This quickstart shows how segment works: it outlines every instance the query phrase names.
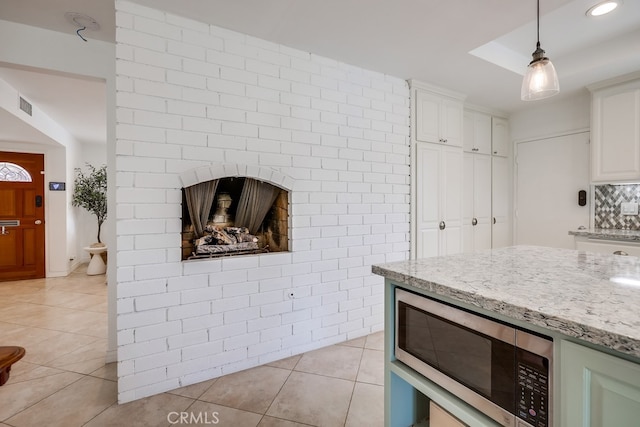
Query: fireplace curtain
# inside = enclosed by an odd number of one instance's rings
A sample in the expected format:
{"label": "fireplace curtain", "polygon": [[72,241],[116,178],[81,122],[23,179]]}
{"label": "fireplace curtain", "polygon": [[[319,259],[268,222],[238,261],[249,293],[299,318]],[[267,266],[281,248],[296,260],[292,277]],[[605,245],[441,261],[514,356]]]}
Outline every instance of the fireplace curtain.
{"label": "fireplace curtain", "polygon": [[238,204],[235,216],[235,225],[247,227],[250,233],[255,235],[278,195],[280,190],[273,185],[250,178],[246,178]]}
{"label": "fireplace curtain", "polygon": [[[235,216],[235,226],[247,227],[250,233],[255,235],[278,195],[280,190],[273,185],[250,178],[246,178],[243,187],[238,203]],[[204,182],[185,188],[186,200],[190,218],[193,225],[196,238],[202,237],[214,199],[219,180]]]}
{"label": "fireplace curtain", "polygon": [[204,182],[185,188],[185,192],[190,219],[193,225],[196,238],[202,237],[204,228],[208,221],[209,213],[211,209],[219,180],[213,180],[211,181]]}

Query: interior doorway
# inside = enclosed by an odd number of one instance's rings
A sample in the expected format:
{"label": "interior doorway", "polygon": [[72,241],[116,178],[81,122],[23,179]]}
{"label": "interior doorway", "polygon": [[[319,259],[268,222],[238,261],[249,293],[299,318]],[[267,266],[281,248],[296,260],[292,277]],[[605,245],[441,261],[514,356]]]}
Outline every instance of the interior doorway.
{"label": "interior doorway", "polygon": [[515,243],[519,245],[534,245],[574,249],[574,238],[567,233],[581,226],[589,227],[590,199],[585,206],[578,206],[578,191],[585,190],[589,194],[590,153],[588,131],[573,134],[517,143],[516,172],[516,230]]}
{"label": "interior doorway", "polygon": [[45,209],[44,174],[44,154],[0,152],[0,281],[45,278],[45,224],[44,217]]}

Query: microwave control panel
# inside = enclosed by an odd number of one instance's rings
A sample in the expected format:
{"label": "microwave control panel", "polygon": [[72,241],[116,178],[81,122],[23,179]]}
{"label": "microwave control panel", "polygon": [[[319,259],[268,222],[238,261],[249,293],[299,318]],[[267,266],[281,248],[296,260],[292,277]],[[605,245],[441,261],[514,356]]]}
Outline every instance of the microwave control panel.
{"label": "microwave control panel", "polygon": [[517,414],[518,418],[525,421],[533,427],[548,427],[548,393],[549,387],[548,374],[533,366],[519,362],[517,369],[517,375],[518,379],[517,386]]}

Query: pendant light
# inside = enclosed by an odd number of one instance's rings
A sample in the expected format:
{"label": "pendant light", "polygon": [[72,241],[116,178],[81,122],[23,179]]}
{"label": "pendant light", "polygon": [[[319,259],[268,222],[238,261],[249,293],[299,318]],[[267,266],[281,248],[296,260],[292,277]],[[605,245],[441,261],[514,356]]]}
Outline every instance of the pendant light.
{"label": "pendant light", "polygon": [[539,34],[540,20],[540,2],[537,0],[537,42],[536,49],[532,55],[533,59],[527,67],[527,71],[524,77],[521,90],[521,99],[524,101],[532,101],[551,97],[559,92],[559,84],[557,75],[554,67],[549,58],[545,57],[545,52],[540,46],[540,38]]}

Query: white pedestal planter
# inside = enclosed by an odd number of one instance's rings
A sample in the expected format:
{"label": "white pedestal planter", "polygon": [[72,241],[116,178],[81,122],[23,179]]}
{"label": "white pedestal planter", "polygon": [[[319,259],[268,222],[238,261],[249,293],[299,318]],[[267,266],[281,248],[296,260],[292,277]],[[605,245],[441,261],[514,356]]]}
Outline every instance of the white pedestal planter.
{"label": "white pedestal planter", "polygon": [[106,266],[102,258],[101,254],[107,250],[106,245],[101,247],[86,247],[83,249],[91,254],[91,259],[89,264],[87,268],[87,275],[96,275],[105,274],[106,270]]}

